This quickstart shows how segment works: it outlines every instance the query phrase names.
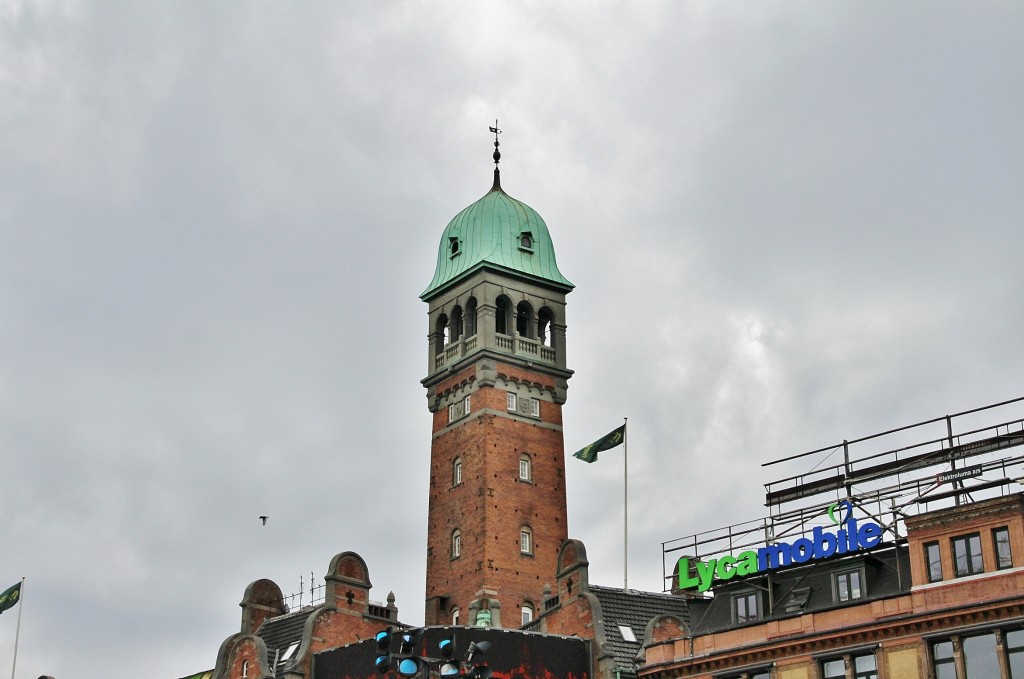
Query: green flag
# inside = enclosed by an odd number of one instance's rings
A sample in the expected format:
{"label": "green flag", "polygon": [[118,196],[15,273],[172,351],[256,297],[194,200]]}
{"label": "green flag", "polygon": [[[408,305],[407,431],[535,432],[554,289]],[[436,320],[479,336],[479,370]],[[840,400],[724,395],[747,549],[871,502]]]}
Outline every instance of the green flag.
{"label": "green flag", "polygon": [[589,463],[596,461],[599,452],[611,449],[620,445],[624,442],[626,425],[624,424],[598,440],[575,453],[574,456]]}
{"label": "green flag", "polygon": [[0,613],[1,613],[14,606],[19,600],[22,583],[20,582],[1,593],[0,594]]}

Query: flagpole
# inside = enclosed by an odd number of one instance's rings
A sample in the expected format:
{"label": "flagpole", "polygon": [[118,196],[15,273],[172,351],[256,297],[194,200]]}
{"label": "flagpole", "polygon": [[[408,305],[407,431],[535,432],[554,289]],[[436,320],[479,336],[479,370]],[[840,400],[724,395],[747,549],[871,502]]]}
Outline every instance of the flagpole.
{"label": "flagpole", "polygon": [[12,679],[15,679],[16,663],[18,646],[20,635],[20,625],[21,619],[23,594],[25,589],[25,577],[23,576],[20,589],[19,588],[18,607],[18,620],[16,630],[16,636],[14,648],[14,655],[12,665]]}
{"label": "flagpole", "polygon": [[626,425],[628,422],[628,418],[624,417],[623,433],[624,455],[624,574],[624,589],[628,589],[628,428]]}

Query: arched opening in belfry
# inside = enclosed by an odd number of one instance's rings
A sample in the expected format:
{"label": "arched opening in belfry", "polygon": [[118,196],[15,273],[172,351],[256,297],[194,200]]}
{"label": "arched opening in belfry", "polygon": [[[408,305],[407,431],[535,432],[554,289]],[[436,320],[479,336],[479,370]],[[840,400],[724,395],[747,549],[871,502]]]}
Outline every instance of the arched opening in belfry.
{"label": "arched opening in belfry", "polygon": [[471,337],[477,334],[477,302],[475,297],[470,297],[467,302],[466,307],[464,323],[465,333],[467,337]]}
{"label": "arched opening in belfry", "polygon": [[435,340],[434,355],[443,354],[445,346],[448,342],[448,334],[449,332],[447,315],[441,314],[437,320],[435,328]]}
{"label": "arched opening in belfry", "polygon": [[533,320],[534,316],[532,307],[528,302],[522,301],[517,305],[516,312],[516,331],[520,336],[528,338],[533,338],[534,325]]}
{"label": "arched opening in belfry", "polygon": [[498,334],[507,335],[511,335],[511,302],[508,297],[504,295],[500,295],[496,300],[495,325],[495,332]]}
{"label": "arched opening in belfry", "polygon": [[451,320],[449,324],[450,328],[450,341],[454,342],[459,340],[462,336],[463,332],[463,312],[461,306],[456,306],[453,310]]}
{"label": "arched opening in belfry", "polygon": [[553,329],[554,313],[547,307],[542,307],[538,313],[538,338],[542,344],[554,348],[554,340]]}

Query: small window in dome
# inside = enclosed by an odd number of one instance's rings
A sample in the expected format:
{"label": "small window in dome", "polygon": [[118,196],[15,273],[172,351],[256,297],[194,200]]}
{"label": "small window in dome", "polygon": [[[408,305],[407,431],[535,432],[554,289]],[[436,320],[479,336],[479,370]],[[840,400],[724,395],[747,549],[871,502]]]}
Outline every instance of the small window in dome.
{"label": "small window in dome", "polygon": [[520,237],[519,246],[521,250],[532,252],[533,240],[532,233],[528,232],[523,232]]}
{"label": "small window in dome", "polygon": [[454,257],[460,253],[460,248],[459,239],[456,237],[449,237],[450,249],[450,257]]}

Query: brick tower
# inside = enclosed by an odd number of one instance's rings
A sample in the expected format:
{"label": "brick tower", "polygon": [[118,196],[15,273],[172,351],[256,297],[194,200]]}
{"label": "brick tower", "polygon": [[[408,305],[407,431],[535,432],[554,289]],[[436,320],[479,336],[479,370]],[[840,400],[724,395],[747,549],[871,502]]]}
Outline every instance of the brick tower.
{"label": "brick tower", "polygon": [[536,615],[545,583],[554,579],[558,547],[567,538],[562,408],[571,371],[565,367],[565,298],[574,286],[559,272],[547,226],[533,209],[502,191],[496,166],[491,191],[455,216],[442,234],[435,275],[421,297],[429,306],[428,376],[423,380],[433,418],[428,523],[425,624],[472,624],[516,629]]}

